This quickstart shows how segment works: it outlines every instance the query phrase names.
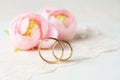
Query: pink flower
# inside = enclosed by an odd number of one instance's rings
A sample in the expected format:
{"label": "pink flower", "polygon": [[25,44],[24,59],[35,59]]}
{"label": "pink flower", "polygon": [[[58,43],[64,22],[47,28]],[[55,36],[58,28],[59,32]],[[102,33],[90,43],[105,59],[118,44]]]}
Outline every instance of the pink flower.
{"label": "pink flower", "polygon": [[[45,43],[41,45],[39,44],[41,40],[42,40],[48,37],[52,37],[57,38],[58,34],[55,28],[51,27],[48,27],[48,25],[45,19],[41,16],[37,14],[31,13],[26,13],[19,15],[13,19],[14,20],[10,23],[9,30],[10,37],[15,47],[20,49],[23,50],[28,50],[38,46],[38,45],[42,47],[43,48],[47,48],[51,46],[48,44],[46,45]],[[48,43],[53,43],[49,41],[48,41]]]}
{"label": "pink flower", "polygon": [[76,31],[76,22],[74,18],[71,14],[69,14],[71,13],[66,10],[59,8],[48,8],[44,9],[38,13],[41,14],[43,17],[44,15],[44,17],[47,21],[48,22],[50,27],[55,27],[57,29],[58,33],[58,39],[66,40],[70,40],[73,39],[74,36]]}

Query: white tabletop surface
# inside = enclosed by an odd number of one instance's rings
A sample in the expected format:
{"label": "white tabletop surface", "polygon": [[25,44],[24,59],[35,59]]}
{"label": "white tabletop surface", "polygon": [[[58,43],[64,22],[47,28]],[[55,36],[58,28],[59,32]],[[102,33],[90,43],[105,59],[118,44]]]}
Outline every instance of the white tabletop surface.
{"label": "white tabletop surface", "polygon": [[[52,71],[48,73],[40,74],[31,76],[28,78],[22,80],[76,80],[74,79],[81,80],[120,80],[120,42],[120,0],[14,0],[10,1],[6,0],[0,0],[0,41],[2,41],[5,39],[7,42],[6,38],[4,38],[3,30],[6,29],[9,23],[15,15],[16,15],[24,11],[27,11],[36,12],[41,9],[47,7],[61,7],[66,9],[70,11],[75,17],[77,21],[77,31],[79,34],[79,30],[81,31],[87,26],[93,29],[93,30],[103,32],[101,33],[107,37],[108,37],[108,41],[106,41],[107,48],[106,49],[110,47],[111,48],[116,48],[117,46],[117,49],[112,51],[112,50],[108,52],[104,52],[99,56],[95,58],[89,59],[81,60],[77,63],[70,66],[64,67],[59,67],[54,71]],[[81,42],[81,45],[84,45],[84,41],[82,40],[83,41],[77,41],[76,44],[80,42]],[[11,79],[5,79],[4,77],[4,79],[0,77],[0,80],[11,80]],[[112,43],[113,47],[108,45]],[[16,78],[17,79],[12,79],[12,80],[20,80]],[[79,45],[76,45],[76,47],[79,47]],[[2,53],[2,50],[0,50],[0,53]],[[2,46],[3,45],[0,45],[0,49]],[[95,47],[95,51],[96,49],[98,47]],[[87,45],[88,46],[86,42],[85,45]],[[74,45],[73,48],[75,48]],[[93,43],[88,43],[91,44]],[[80,50],[79,53],[81,52]],[[76,55],[78,54],[73,54]]]}

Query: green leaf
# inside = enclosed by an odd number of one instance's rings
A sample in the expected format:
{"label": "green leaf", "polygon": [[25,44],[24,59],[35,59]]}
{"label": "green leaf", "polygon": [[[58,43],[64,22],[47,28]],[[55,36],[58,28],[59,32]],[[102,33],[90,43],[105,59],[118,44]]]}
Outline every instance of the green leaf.
{"label": "green leaf", "polygon": [[8,35],[9,35],[9,31],[6,29],[3,31]]}
{"label": "green leaf", "polygon": [[15,48],[14,47],[14,52],[19,52],[20,50],[21,49]]}

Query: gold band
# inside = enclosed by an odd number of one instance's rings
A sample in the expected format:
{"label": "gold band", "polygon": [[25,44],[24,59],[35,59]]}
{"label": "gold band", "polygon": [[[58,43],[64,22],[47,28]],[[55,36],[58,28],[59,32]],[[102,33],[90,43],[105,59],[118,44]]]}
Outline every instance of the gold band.
{"label": "gold band", "polygon": [[[60,59],[61,59],[64,53],[64,50],[61,43],[58,39],[54,38],[46,38],[48,39],[52,39],[56,41],[57,41],[57,42],[60,46],[62,50],[62,52],[59,58],[54,61],[50,61],[44,58],[41,53],[41,48],[38,49],[39,55],[44,61],[50,64],[54,64],[58,62],[59,60]],[[57,46],[55,45],[57,44],[53,44],[52,47],[52,54],[55,55],[53,51],[53,47]],[[51,48],[50,47],[50,49],[51,49]]]}
{"label": "gold band", "polygon": [[[62,40],[59,41],[62,42],[63,44],[63,42],[67,44],[68,46],[69,44],[70,50],[70,55],[66,58],[65,59],[59,58],[55,55],[54,50],[55,49],[52,49],[53,55],[57,60],[59,59],[61,61],[66,61],[70,59],[72,57],[73,51],[72,47],[69,42]],[[62,46],[63,48],[63,45]],[[54,46],[53,45],[53,47],[54,47]]]}

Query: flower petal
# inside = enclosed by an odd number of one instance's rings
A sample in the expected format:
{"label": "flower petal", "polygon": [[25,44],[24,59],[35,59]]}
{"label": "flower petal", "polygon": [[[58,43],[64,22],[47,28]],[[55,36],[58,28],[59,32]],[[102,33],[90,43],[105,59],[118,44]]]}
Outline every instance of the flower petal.
{"label": "flower petal", "polygon": [[56,38],[57,40],[58,34],[57,30],[53,27],[49,27],[49,29],[46,39],[45,39],[41,41],[40,42],[39,47],[41,48],[45,48],[43,49],[48,48],[49,48],[54,44],[55,40],[47,39],[48,38]]}

